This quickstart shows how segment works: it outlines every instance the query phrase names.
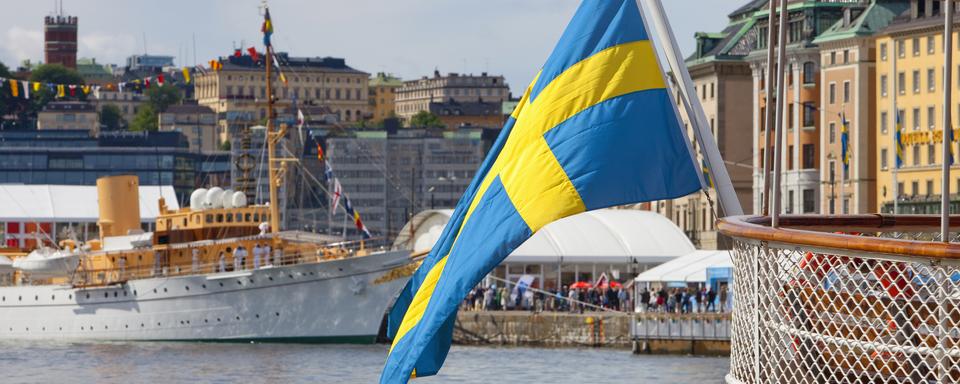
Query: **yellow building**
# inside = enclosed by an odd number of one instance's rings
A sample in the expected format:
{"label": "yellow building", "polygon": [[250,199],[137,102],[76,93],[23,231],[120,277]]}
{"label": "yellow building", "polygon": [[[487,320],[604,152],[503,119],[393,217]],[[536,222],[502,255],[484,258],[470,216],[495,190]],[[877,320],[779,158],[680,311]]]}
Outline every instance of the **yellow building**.
{"label": "yellow building", "polygon": [[[936,213],[940,212],[943,118],[943,16],[940,12],[940,2],[913,0],[908,11],[880,33],[875,42],[878,54],[877,75],[876,81],[878,85],[876,114],[878,135],[876,149],[879,160],[877,176],[877,198],[881,212],[892,212],[895,193],[893,172],[896,165],[896,149],[894,135],[896,127],[892,93],[896,91],[896,108],[899,112],[904,146],[902,165],[897,171],[896,180],[899,197],[899,213]],[[953,166],[952,179],[954,191],[960,190],[960,162]],[[954,100],[960,103],[960,87],[954,85]],[[958,45],[950,49],[958,65]],[[951,68],[957,80],[957,68]],[[954,125],[959,115],[954,112]],[[960,41],[955,32],[953,41]],[[955,142],[958,135],[956,131],[953,136]]]}
{"label": "yellow building", "polygon": [[372,119],[377,122],[382,121],[387,118],[395,117],[396,90],[403,85],[402,80],[387,73],[380,72],[369,80],[369,102],[372,112]]}

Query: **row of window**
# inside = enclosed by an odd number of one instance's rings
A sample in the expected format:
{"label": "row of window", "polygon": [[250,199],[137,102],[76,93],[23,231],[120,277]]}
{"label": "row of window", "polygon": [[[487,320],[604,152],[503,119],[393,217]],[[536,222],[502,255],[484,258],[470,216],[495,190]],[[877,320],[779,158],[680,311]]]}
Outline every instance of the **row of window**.
{"label": "row of window", "polygon": [[[897,182],[899,196],[908,196],[912,197],[937,195],[940,191],[934,189],[934,181],[928,178],[925,182],[924,194],[920,189],[920,180],[914,180],[910,182],[910,189],[908,192],[905,188],[905,182]],[[957,179],[955,188],[960,188],[960,179]],[[953,192],[960,191],[960,189],[954,189]],[[933,211],[928,213],[934,213]]]}
{"label": "row of window", "polygon": [[[914,107],[909,115],[902,109],[898,111],[900,119],[901,128],[911,128],[915,131],[920,130],[923,126],[922,121],[921,108]],[[941,116],[938,112],[935,106],[927,106],[926,111],[926,127],[931,130],[937,129],[942,125]],[[881,134],[888,134],[890,125],[890,117],[888,111],[881,111],[879,124]],[[960,106],[959,104],[956,117],[960,118]]]}
{"label": "row of window", "polygon": [[[910,38],[911,52],[912,56],[919,57],[924,50],[928,56],[936,53],[938,46],[943,53],[943,48],[942,37],[938,36],[928,36],[924,38],[916,37]],[[897,56],[905,59],[907,50],[907,38],[900,40],[896,40],[894,44]],[[888,61],[888,44],[884,42],[879,44],[879,55],[881,61]],[[955,39],[957,42],[957,49],[960,50],[960,39]]]}
{"label": "row of window", "polygon": [[[926,85],[927,93],[933,93],[937,91],[937,88],[940,83],[937,79],[936,72],[933,68],[926,69]],[[921,70],[912,70],[912,90],[913,94],[920,94],[922,89]],[[905,72],[899,72],[897,75],[896,86],[898,94],[905,95],[907,82]],[[888,75],[881,73],[879,86],[881,97],[887,97],[889,93],[888,89]],[[958,86],[960,86],[960,75],[957,79]],[[958,73],[960,73],[960,66],[958,66]]]}
{"label": "row of window", "polygon": [[[938,150],[942,145],[942,143],[933,143],[935,144],[917,145],[911,146],[909,151],[904,154],[903,165],[920,166],[924,165],[931,166],[938,165],[941,158],[938,154]],[[895,158],[892,157],[887,148],[881,148],[880,155],[880,161],[881,169],[887,170],[890,165],[895,162]],[[921,147],[926,147],[926,162],[921,165]],[[955,156],[958,152],[959,145],[952,150]],[[908,157],[907,153],[911,153]],[[909,161],[906,159],[909,157]]]}
{"label": "row of window", "polygon": [[[817,167],[815,144],[803,144],[801,147],[800,161],[801,169],[813,169]],[[794,161],[795,145],[788,145],[786,155],[787,162],[785,170],[797,170]],[[759,164],[763,164],[765,154],[765,150],[761,147],[758,154]]]}
{"label": "row of window", "polygon": [[[802,108],[802,119],[801,123],[803,128],[811,128],[816,126],[816,118],[819,112],[814,102],[805,102],[801,104]],[[794,118],[796,103],[790,103],[786,109],[787,115],[787,121],[788,129],[795,129],[795,122]],[[764,118],[760,118],[760,129],[762,133],[766,128],[766,122]],[[761,107],[760,116],[766,116],[766,107]]]}
{"label": "row of window", "polygon": [[[804,85],[811,85],[816,83],[817,77],[817,72],[816,63],[810,61],[802,63],[802,74],[801,72],[802,80]],[[794,84],[793,68],[794,64],[790,63],[786,73],[788,86],[793,86]],[[765,76],[761,76],[759,80],[760,89],[761,91],[766,89]]]}

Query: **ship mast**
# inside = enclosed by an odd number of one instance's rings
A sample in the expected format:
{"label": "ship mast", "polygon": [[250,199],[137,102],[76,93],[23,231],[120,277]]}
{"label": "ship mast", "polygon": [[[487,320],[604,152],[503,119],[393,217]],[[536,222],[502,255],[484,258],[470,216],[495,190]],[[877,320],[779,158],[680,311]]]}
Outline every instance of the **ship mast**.
{"label": "ship mast", "polygon": [[[274,132],[275,119],[274,110],[274,99],[272,89],[272,64],[273,55],[272,44],[265,44],[266,56],[265,60],[266,66],[266,86],[267,106],[266,141],[268,156],[267,164],[268,168],[269,192],[270,231],[275,234],[279,232],[279,226],[280,220],[278,192],[279,177],[275,156],[275,146],[282,136],[282,132]],[[265,3],[263,4],[266,17],[269,18],[269,10]]]}

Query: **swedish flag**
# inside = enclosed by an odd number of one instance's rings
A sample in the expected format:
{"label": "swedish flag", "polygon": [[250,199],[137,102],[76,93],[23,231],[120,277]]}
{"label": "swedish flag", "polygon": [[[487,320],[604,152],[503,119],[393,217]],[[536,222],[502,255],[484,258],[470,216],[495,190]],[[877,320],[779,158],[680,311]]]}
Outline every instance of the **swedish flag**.
{"label": "swedish flag", "polygon": [[905,147],[902,136],[902,132],[901,117],[899,112],[894,112],[896,113],[895,124],[895,131],[896,161],[896,167],[897,169],[901,168],[904,162],[904,157]]}
{"label": "swedish flag", "polygon": [[841,112],[839,116],[841,120],[841,159],[843,166],[844,171],[847,172],[849,169],[850,156],[849,145],[849,123],[845,117],[845,112]]}
{"label": "swedish flag", "polygon": [[579,212],[630,203],[679,197],[702,188],[701,176],[679,123],[679,119],[635,0],[585,1],[577,11],[555,49],[518,104],[460,202],[435,246],[402,292],[389,317],[388,333],[394,340],[381,377],[381,383],[404,383],[412,376],[436,375],[448,352],[457,308],[465,294],[517,247],[547,223]]}

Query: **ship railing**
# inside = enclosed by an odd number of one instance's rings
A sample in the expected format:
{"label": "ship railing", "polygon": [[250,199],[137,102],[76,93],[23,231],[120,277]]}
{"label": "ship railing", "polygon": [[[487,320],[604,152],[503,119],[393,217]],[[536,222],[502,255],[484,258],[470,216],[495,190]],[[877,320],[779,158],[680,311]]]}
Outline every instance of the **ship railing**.
{"label": "ship railing", "polygon": [[252,251],[248,251],[247,255],[235,263],[234,254],[225,254],[222,265],[219,258],[212,261],[199,262],[195,264],[191,261],[186,263],[166,263],[162,262],[149,265],[129,265],[119,264],[112,268],[86,268],[83,263],[70,278],[72,285],[80,287],[102,286],[123,283],[130,280],[164,277],[171,277],[204,274],[239,272],[320,262],[361,256],[366,253],[382,251],[389,248],[384,244],[380,244],[375,241],[368,247],[365,240],[362,247],[359,241],[344,241],[325,244],[315,250],[296,252],[273,250],[269,256],[265,255],[261,257],[258,263]]}
{"label": "ship railing", "polygon": [[960,383],[960,236],[960,216],[952,217],[949,242],[940,241],[940,216],[896,215],[826,216],[812,215],[781,216],[779,228],[771,228],[769,217],[743,216],[721,219],[718,226],[720,232],[733,238],[734,279],[731,294],[734,300],[731,334],[731,369],[725,380],[729,383]]}

